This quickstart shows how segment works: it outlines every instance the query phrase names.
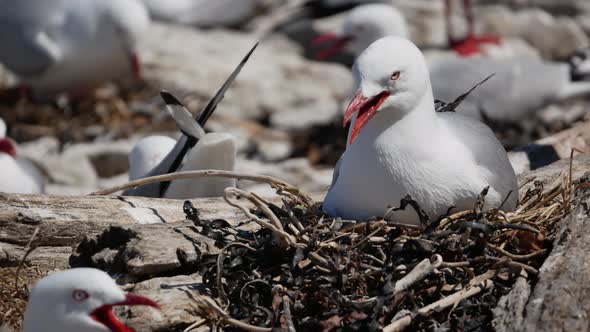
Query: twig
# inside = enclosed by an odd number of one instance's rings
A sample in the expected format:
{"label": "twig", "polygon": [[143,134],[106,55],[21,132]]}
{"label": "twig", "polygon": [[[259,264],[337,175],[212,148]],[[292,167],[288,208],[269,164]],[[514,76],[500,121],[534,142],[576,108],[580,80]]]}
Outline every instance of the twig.
{"label": "twig", "polygon": [[433,256],[435,260],[433,263],[429,258],[425,259],[418,264],[405,276],[401,279],[396,282],[394,288],[393,294],[395,295],[408,288],[415,283],[421,280],[438,267],[443,263],[443,258],[437,254]]}
{"label": "twig", "polygon": [[[272,231],[275,236],[282,240],[280,244],[286,247],[291,246],[300,246],[304,244],[298,243],[296,238],[284,231],[280,222],[274,213],[267,206],[263,204],[250,193],[247,192],[234,187],[228,187],[225,190],[224,200],[230,205],[238,208],[251,219],[259,225]],[[230,195],[247,198],[251,202],[261,209],[274,223],[270,223],[262,219],[250,212],[249,208],[230,199]]]}
{"label": "twig", "polygon": [[271,332],[272,328],[261,327],[252,325],[233,318],[218,305],[214,300],[207,296],[201,295],[193,296],[190,292],[186,292],[196,304],[194,307],[200,315],[207,317],[214,318],[216,322],[219,321],[226,324],[232,325],[238,328],[246,331],[257,332]]}
{"label": "twig", "polygon": [[287,329],[288,332],[296,332],[296,330],[293,322],[291,313],[290,306],[291,301],[287,295],[283,295],[282,297],[283,311],[283,318],[284,318]]}
{"label": "twig", "polygon": [[220,298],[221,298],[223,302],[227,303],[229,299],[227,297],[223,289],[222,278],[222,269],[224,254],[226,250],[233,246],[238,246],[247,249],[251,251],[256,251],[255,249],[245,244],[237,242],[233,242],[223,247],[217,258],[216,266],[217,270],[217,282],[218,294]]}
{"label": "twig", "polygon": [[348,249],[349,250],[353,250],[357,248],[361,245],[367,241],[373,236],[375,235],[382,230],[385,225],[384,223],[382,224],[380,224],[379,227],[372,232],[366,236],[361,240]]}
{"label": "twig", "polygon": [[113,187],[96,191],[89,195],[108,195],[119,191],[153,183],[171,181],[180,179],[184,179],[206,177],[215,177],[232,178],[240,180],[245,180],[266,183],[274,187],[298,193],[304,198],[306,203],[313,205],[313,200],[306,195],[303,195],[299,189],[292,185],[276,178],[270,176],[262,175],[250,174],[232,171],[208,169],[209,170],[186,171],[147,177],[128,182],[128,183]]}
{"label": "twig", "polygon": [[[444,309],[454,305],[465,299],[475,295],[479,293],[483,290],[492,287],[493,283],[490,279],[495,276],[495,271],[491,270],[474,278],[470,282],[465,288],[442,299],[422,308],[417,311],[417,315],[426,316],[436,310]],[[413,319],[412,315],[407,315],[401,318],[384,327],[383,332],[391,332],[402,331],[412,323]]]}
{"label": "twig", "polygon": [[14,284],[15,292],[18,292],[18,281],[21,269],[25,261],[29,254],[33,252],[37,247],[37,245],[33,245],[33,242],[37,236],[39,231],[39,227],[36,227],[34,231],[25,248],[29,248],[27,250],[21,259],[15,273],[15,280]]}
{"label": "twig", "polygon": [[491,249],[513,260],[518,261],[526,261],[532,258],[542,255],[546,253],[546,250],[544,249],[528,254],[524,255],[519,255],[513,254],[501,248],[489,243],[486,243],[486,246]]}
{"label": "twig", "polygon": [[189,332],[205,323],[208,320],[204,319],[201,319],[192,324],[190,326],[183,330],[183,332]]}

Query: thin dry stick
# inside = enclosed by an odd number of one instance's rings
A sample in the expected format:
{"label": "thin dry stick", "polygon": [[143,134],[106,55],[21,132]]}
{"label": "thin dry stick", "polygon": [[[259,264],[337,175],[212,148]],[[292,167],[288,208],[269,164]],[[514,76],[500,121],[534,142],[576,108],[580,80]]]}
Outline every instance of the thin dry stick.
{"label": "thin dry stick", "polygon": [[361,240],[347,250],[351,250],[355,249],[367,241],[372,237],[382,230],[384,227],[384,225],[380,225],[379,227],[372,232],[366,236]]}
{"label": "thin dry stick", "polygon": [[183,330],[183,332],[189,332],[198,327],[204,324],[204,323],[208,321],[205,319],[201,319],[192,324],[190,326]]}
{"label": "thin dry stick", "polygon": [[[262,203],[249,193],[234,187],[228,187],[225,190],[224,200],[230,205],[240,209],[248,217],[259,225],[272,231],[278,238],[282,240],[283,245],[290,246],[300,246],[300,245],[293,236],[287,233],[282,229],[282,225],[278,219],[270,223],[262,219],[250,212],[249,208],[230,199],[229,196],[233,195],[237,197],[243,197],[247,199],[265,212],[269,218],[277,218],[268,207]],[[277,220],[280,227],[279,229],[276,225]]]}
{"label": "thin dry stick", "polygon": [[[418,314],[422,316],[428,315],[435,310],[445,309],[456,304],[463,300],[479,293],[483,290],[492,287],[493,283],[490,279],[495,276],[495,271],[491,270],[472,279],[469,284],[465,288],[442,299],[424,307],[418,310]],[[383,332],[393,332],[402,331],[412,323],[413,319],[411,315],[407,315],[399,319],[384,327]]]}
{"label": "thin dry stick", "polygon": [[486,246],[491,249],[513,260],[518,261],[526,261],[532,258],[542,255],[546,253],[546,250],[544,249],[528,254],[524,255],[521,255],[513,254],[501,248],[489,243],[486,243]]}
{"label": "thin dry stick", "polygon": [[224,303],[228,303],[229,300],[226,295],[223,289],[222,278],[222,267],[224,255],[225,251],[234,246],[238,246],[255,252],[256,250],[248,245],[237,242],[233,242],[223,247],[217,258],[216,266],[217,270],[217,282],[218,294]]}
{"label": "thin dry stick", "polygon": [[180,179],[184,179],[206,177],[215,177],[232,178],[240,180],[245,180],[266,183],[279,188],[284,188],[287,190],[301,194],[307,203],[313,204],[313,200],[307,196],[302,194],[299,189],[292,185],[276,178],[270,176],[251,174],[231,171],[207,169],[209,170],[186,171],[143,178],[129,182],[125,184],[109,188],[96,191],[89,195],[108,195],[119,191],[153,183],[171,181]]}
{"label": "thin dry stick", "polygon": [[291,302],[288,296],[287,295],[283,295],[282,299],[283,309],[283,318],[284,318],[287,329],[288,332],[296,332],[296,331],[292,318],[290,307]]}
{"label": "thin dry stick", "polygon": [[425,259],[419,263],[405,276],[401,279],[396,282],[394,288],[393,294],[397,294],[403,291],[424,278],[442,264],[443,260],[439,254],[434,255],[435,261],[431,262],[429,258]]}
{"label": "thin dry stick", "polygon": [[33,233],[26,246],[27,250],[21,259],[15,273],[15,280],[14,284],[15,292],[18,292],[18,282],[21,269],[25,261],[29,254],[37,248],[37,245],[33,245],[33,242],[37,236],[39,231],[39,227],[36,227]]}
{"label": "thin dry stick", "polygon": [[249,324],[233,318],[226,312],[221,308],[218,305],[214,300],[207,296],[202,295],[194,296],[191,295],[191,297],[196,304],[195,308],[199,313],[203,313],[203,316],[209,316],[214,315],[217,321],[227,324],[232,325],[238,328],[246,331],[257,332],[271,332],[273,328],[268,328],[256,326]]}

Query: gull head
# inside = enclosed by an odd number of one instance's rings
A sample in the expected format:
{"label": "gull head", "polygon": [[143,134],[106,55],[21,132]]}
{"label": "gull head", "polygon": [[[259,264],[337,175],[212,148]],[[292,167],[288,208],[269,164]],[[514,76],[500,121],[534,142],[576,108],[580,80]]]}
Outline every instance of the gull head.
{"label": "gull head", "polygon": [[370,121],[373,116],[379,112],[396,112],[396,117],[400,118],[416,109],[426,93],[431,90],[428,69],[422,53],[411,41],[400,37],[389,36],[373,42],[358,58],[353,67],[353,71],[358,87],[357,91],[346,110],[343,123],[344,127],[356,115],[348,142],[352,144],[362,128]]}
{"label": "gull head", "polygon": [[144,297],[124,293],[111,278],[107,273],[91,268],[76,268],[69,270],[52,274],[40,280],[34,287],[31,293],[25,314],[24,325],[24,332],[43,331],[51,332],[64,331],[113,332],[129,332],[134,331],[118,320],[112,311],[112,307],[124,305],[144,305],[159,308],[156,303]]}
{"label": "gull head", "polygon": [[363,51],[373,42],[386,36],[397,36],[407,38],[408,34],[407,29],[407,24],[402,14],[395,8],[388,4],[381,4],[378,3],[359,6],[352,10],[343,23],[341,32],[338,34],[325,34],[318,36],[312,44],[320,50],[316,54],[317,59],[324,59],[347,50],[357,55]]}
{"label": "gull head", "polygon": [[139,79],[141,75],[140,64],[137,50],[140,39],[147,30],[149,26],[150,22],[149,14],[144,4],[138,0],[128,0],[124,1],[116,0],[110,0],[103,3],[106,9],[103,18],[107,27],[112,27],[111,31],[113,31],[119,45],[124,50],[129,62],[134,78]]}

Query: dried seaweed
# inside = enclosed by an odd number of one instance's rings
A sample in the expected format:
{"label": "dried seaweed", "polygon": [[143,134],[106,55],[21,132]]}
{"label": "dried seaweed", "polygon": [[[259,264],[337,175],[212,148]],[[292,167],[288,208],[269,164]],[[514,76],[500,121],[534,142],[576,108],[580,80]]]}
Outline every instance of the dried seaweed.
{"label": "dried seaweed", "polygon": [[[230,330],[268,331],[272,329],[337,331],[342,330],[393,331],[410,330],[491,330],[492,311],[500,297],[508,292],[521,271],[525,270],[533,283],[540,266],[550,249],[552,232],[556,224],[570,212],[576,191],[587,184],[583,180],[573,181],[567,170],[553,183],[546,186],[536,185],[522,192],[519,207],[515,212],[505,213],[497,209],[483,210],[486,191],[482,192],[474,209],[444,216],[421,227],[400,224],[392,220],[374,220],[361,222],[329,218],[322,213],[320,203],[311,204],[306,196],[278,191],[284,197],[282,206],[270,204],[254,194],[232,188],[226,191],[226,200],[246,213],[262,229],[247,236],[236,236],[225,228],[225,247],[215,261],[204,267],[203,280],[213,297],[190,293],[196,303],[193,309],[199,326],[205,324]],[[419,211],[419,207],[407,196],[401,204]]]}

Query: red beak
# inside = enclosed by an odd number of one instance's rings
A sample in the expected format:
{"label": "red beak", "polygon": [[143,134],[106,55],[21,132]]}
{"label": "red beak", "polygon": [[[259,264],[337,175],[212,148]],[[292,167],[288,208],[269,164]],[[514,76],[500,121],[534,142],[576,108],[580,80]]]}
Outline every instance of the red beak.
{"label": "red beak", "polygon": [[371,97],[365,97],[360,90],[350,102],[344,116],[343,127],[350,121],[354,114],[358,112],[358,114],[353,126],[348,144],[352,144],[360,131],[377,112],[377,111],[381,105],[391,94],[387,91],[383,91],[376,95]]}
{"label": "red beak", "polygon": [[112,311],[113,306],[129,305],[127,306],[141,305],[150,306],[159,309],[159,305],[153,301],[147,298],[140,296],[131,294],[127,294],[125,300],[121,302],[113,304],[108,305],[104,305],[96,309],[92,312],[90,316],[96,321],[106,326],[110,331],[115,332],[134,332],[134,330],[120,322],[117,318]]}
{"label": "red beak", "polygon": [[129,52],[129,58],[134,78],[134,79],[139,80],[141,77],[141,68],[139,58],[136,53],[131,52],[130,54]]}
{"label": "red beak", "polygon": [[121,302],[113,304],[113,306],[128,305],[128,306],[141,305],[153,307],[157,309],[160,309],[159,305],[153,301],[148,298],[128,293],[126,296],[125,300]]}
{"label": "red beak", "polygon": [[14,158],[16,158],[16,150],[13,143],[8,139],[6,138],[0,138],[0,153],[5,153],[13,157]]}
{"label": "red beak", "polygon": [[315,59],[323,60],[342,52],[344,48],[353,38],[350,36],[344,35],[340,36],[332,33],[327,33],[316,36],[312,41],[310,45],[314,48],[319,49],[315,54]]}

